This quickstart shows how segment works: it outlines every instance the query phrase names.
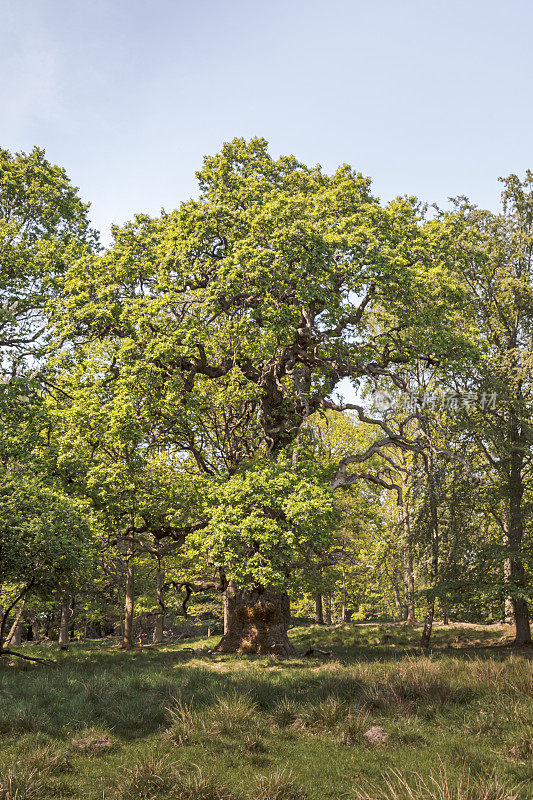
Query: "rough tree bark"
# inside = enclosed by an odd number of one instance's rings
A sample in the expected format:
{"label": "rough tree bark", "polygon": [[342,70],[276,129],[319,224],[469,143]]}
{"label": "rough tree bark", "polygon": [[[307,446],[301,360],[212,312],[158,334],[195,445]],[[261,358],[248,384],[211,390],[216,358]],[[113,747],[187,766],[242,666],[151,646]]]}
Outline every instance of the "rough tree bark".
{"label": "rough tree bark", "polygon": [[224,653],[238,653],[292,655],[295,651],[287,635],[290,622],[290,602],[287,594],[267,589],[259,589],[247,591],[240,591],[230,582],[226,590],[227,620],[227,630],[214,651]]}

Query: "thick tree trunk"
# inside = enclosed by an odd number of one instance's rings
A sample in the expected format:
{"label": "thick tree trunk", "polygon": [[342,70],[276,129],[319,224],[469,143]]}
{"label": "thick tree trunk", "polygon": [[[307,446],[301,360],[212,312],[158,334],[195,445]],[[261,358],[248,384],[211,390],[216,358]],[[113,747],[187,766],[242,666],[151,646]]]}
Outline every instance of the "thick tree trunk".
{"label": "thick tree trunk", "polygon": [[133,557],[130,557],[127,562],[125,596],[124,629],[122,644],[122,648],[128,650],[133,648],[133,626],[134,604],[134,562]]}
{"label": "thick tree trunk", "polygon": [[315,620],[316,624],[323,625],[324,623],[323,605],[322,600],[322,595],[318,592],[315,597]]}
{"label": "thick tree trunk", "polygon": [[226,590],[227,620],[227,630],[215,650],[222,653],[240,653],[290,655],[295,652],[287,634],[290,622],[290,604],[288,595],[270,590],[239,591],[231,582]]}
{"label": "thick tree trunk", "polygon": [[156,618],[153,634],[153,644],[159,644],[163,642],[164,616],[162,604],[160,603],[164,603],[164,593],[163,589],[165,580],[165,573],[159,561],[158,563],[156,573],[156,584],[158,607],[159,614]]}
{"label": "thick tree trunk", "polygon": [[70,603],[71,598],[69,594],[65,593],[62,597],[61,604],[61,613],[59,637],[59,646],[61,650],[68,650],[69,642]]}

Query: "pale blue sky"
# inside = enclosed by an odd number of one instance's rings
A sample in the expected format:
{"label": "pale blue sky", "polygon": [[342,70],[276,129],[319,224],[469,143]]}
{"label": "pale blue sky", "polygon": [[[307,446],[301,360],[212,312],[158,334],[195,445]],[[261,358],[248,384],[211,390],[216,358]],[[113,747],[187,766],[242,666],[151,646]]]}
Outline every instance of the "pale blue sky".
{"label": "pale blue sky", "polygon": [[443,203],[449,195],[467,194],[478,204],[495,209],[499,195],[498,176],[533,168],[532,46],[533,4],[530,0],[300,0],[198,0],[195,4],[178,0],[0,0],[0,146],[16,151],[42,145],[51,160],[64,166],[84,198],[92,202],[92,219],[107,241],[110,222],[122,223],[138,210],[156,214],[162,206],[169,210],[196,193],[195,175],[204,154],[217,152],[223,142],[237,136],[262,135],[270,141],[272,154],[293,153],[302,161],[332,170],[345,161],[374,179],[374,191],[386,200],[398,194],[414,194],[426,201]]}

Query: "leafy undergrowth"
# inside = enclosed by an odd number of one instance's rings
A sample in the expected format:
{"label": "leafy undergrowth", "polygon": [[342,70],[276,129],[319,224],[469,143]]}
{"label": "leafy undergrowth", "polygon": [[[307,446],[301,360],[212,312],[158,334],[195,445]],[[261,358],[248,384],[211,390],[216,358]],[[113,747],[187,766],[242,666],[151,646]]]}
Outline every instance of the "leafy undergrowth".
{"label": "leafy undergrowth", "polygon": [[[334,651],[333,659],[234,657],[208,654],[213,638],[190,643],[124,653],[106,643],[72,646],[69,652],[28,647],[27,651],[55,657],[59,665],[54,668],[4,660],[0,665],[0,800],[79,798],[107,800],[307,800],[507,800],[533,797],[533,664],[530,653],[490,646],[503,636],[500,627],[458,626],[437,629],[433,653],[421,654],[412,643],[417,634],[404,626],[356,626],[296,629],[290,633],[300,651],[311,643]],[[366,736],[371,728],[379,734]]]}

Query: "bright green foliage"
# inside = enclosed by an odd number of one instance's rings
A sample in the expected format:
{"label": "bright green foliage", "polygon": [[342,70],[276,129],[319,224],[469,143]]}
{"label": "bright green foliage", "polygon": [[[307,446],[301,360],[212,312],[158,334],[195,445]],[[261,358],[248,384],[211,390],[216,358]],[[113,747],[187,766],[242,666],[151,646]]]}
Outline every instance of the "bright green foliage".
{"label": "bright green foliage", "polygon": [[58,290],[57,281],[71,262],[97,246],[95,236],[88,226],[86,205],[82,203],[63,170],[47,161],[42,150],[35,148],[31,153],[14,155],[0,149],[0,461],[0,590],[7,601],[29,587],[41,595],[69,585],[91,560],[92,523],[87,507],[63,493],[43,467],[46,461],[42,447],[50,433],[50,420],[42,403],[44,373],[37,379],[31,372],[44,366],[42,360],[48,337],[46,303]]}
{"label": "bright green foliage", "polygon": [[291,469],[289,464],[280,459],[276,462],[256,465],[216,484],[208,496],[209,518],[208,530],[189,537],[192,545],[207,552],[212,563],[223,568],[228,578],[236,581],[239,587],[249,588],[253,586],[286,587],[290,577],[299,563],[300,568],[306,567],[312,554],[323,555],[332,542],[332,533],[338,518],[332,493],[317,480],[316,470],[309,464],[299,464],[297,469]]}
{"label": "bright green foliage", "polygon": [[477,393],[478,397],[493,398],[493,402],[477,403],[469,413],[463,413],[463,430],[475,447],[483,464],[484,483],[490,489],[485,496],[487,508],[500,527],[503,544],[501,555],[507,559],[500,572],[501,587],[512,600],[517,631],[517,642],[530,643],[528,602],[531,602],[531,533],[529,502],[531,492],[533,389],[531,381],[533,358],[533,175],[528,171],[523,181],[514,174],[503,180],[502,211],[497,215],[475,208],[462,198],[457,204],[459,213],[455,216],[456,235],[468,257],[458,267],[458,273],[466,288],[469,302],[465,305],[464,318],[476,332],[475,342],[480,356],[475,369],[460,376],[462,386]]}
{"label": "bright green foliage", "polygon": [[[493,484],[483,497],[497,514],[504,495],[511,429],[497,435],[499,410],[488,424],[459,427],[436,415],[426,431],[418,419],[388,413],[389,428],[354,421],[351,416],[329,416],[340,381],[349,379],[369,406],[364,388],[397,386],[418,372],[425,387],[470,374],[482,389],[498,385],[519,424],[517,448],[526,474],[530,453],[531,279],[529,268],[531,210],[526,188],[512,179],[507,186],[508,210],[498,219],[469,208],[429,221],[414,198],[401,198],[383,207],[371,193],[370,180],[345,165],[329,176],[290,157],[272,158],[263,139],[236,139],[208,158],[199,174],[200,197],[157,219],[142,215],[115,231],[112,247],[99,254],[86,224],[85,210],[61,170],[49,165],[40,151],[16,158],[2,153],[1,290],[6,299],[0,320],[6,339],[4,354],[18,367],[28,352],[38,355],[44,342],[44,297],[53,299],[58,348],[47,366],[47,400],[34,406],[17,403],[1,420],[9,435],[1,458],[8,468],[21,462],[72,495],[88,497],[108,538],[107,564],[118,586],[125,557],[138,556],[143,608],[150,608],[151,556],[172,556],[163,566],[180,583],[190,569],[203,577],[220,568],[241,587],[264,586],[331,593],[343,583],[343,598],[357,614],[388,604],[399,616],[405,558],[417,560],[417,586],[422,594],[428,587],[446,603],[464,602],[475,573],[484,598],[494,597],[479,580],[480,567],[497,536],[463,474],[454,471],[448,450],[472,459],[478,476],[483,445],[491,458]],[[430,451],[438,497],[440,576],[430,575],[432,549],[428,495],[421,464]],[[346,455],[355,455],[344,475],[350,488],[337,500],[328,487]],[[507,321],[517,309],[522,315],[518,342],[509,341]],[[402,485],[406,500],[402,512],[388,486]],[[518,576],[515,593],[525,594],[523,575]],[[410,514],[411,532],[403,527],[402,513]],[[373,458],[357,460],[370,447]]]}
{"label": "bright green foliage", "polygon": [[86,213],[88,206],[81,202],[63,170],[47,161],[42,150],[35,148],[31,153],[13,155],[0,148],[0,350],[5,367],[16,368],[21,357],[30,353],[35,354],[43,345],[46,320],[43,313],[47,297],[57,289],[57,279],[74,259],[96,244],[94,234],[89,230]]}
{"label": "bright green foliage", "polygon": [[[58,280],[72,261],[96,246],[95,234],[88,227],[87,212],[88,206],[82,202],[62,169],[50,163],[42,150],[35,148],[30,154],[12,154],[0,148],[0,455],[3,465],[26,464],[36,458],[38,431],[46,429],[49,422],[42,408],[43,355],[50,331],[47,327],[47,301],[58,292]],[[42,368],[39,377],[34,374],[37,367]]]}
{"label": "bright green foliage", "polygon": [[[153,221],[144,215],[114,233],[116,242],[105,256],[75,262],[64,281],[65,295],[57,318],[64,335],[107,341],[100,368],[118,380],[124,392],[142,392],[147,413],[174,421],[174,429],[182,429],[184,412],[202,417],[203,425],[191,425],[186,449],[203,451],[205,418],[225,406],[238,406],[245,422],[257,414],[263,445],[272,456],[294,441],[305,416],[320,407],[342,377],[359,377],[390,366],[422,352],[447,358],[461,347],[462,338],[453,331],[453,305],[459,293],[449,268],[457,257],[447,227],[436,222],[423,224],[416,202],[404,198],[383,209],[370,193],[370,181],[344,165],[331,177],[285,156],[276,161],[269,156],[265,140],[234,140],[206,162],[200,174],[201,199],[184,203],[178,210]],[[224,456],[231,468],[243,457],[243,442],[227,441]]]}
{"label": "bright green foliage", "polygon": [[93,537],[91,532],[93,524],[86,505],[44,486],[37,481],[18,476],[13,477],[4,475],[0,483],[0,590],[8,591],[12,586],[12,594],[17,595],[23,586],[30,587],[33,593],[44,594],[52,592],[59,587],[67,588],[92,561],[91,545]]}
{"label": "bright green foliage", "polygon": [[[211,484],[209,525],[188,541],[241,581],[280,584],[289,580],[292,563],[322,558],[330,510],[329,491],[292,469],[291,457],[306,459],[305,427],[310,416],[324,407],[341,378],[360,379],[389,370],[415,356],[453,358],[464,351],[464,337],[453,330],[454,308],[461,293],[450,269],[458,258],[448,225],[436,221],[425,223],[414,199],[402,198],[384,208],[370,193],[370,181],[345,165],[329,176],[290,157],[271,159],[264,139],[235,139],[206,161],[199,174],[201,197],[156,220],[141,215],[122,229],[114,228],[114,243],[107,253],[74,261],[63,280],[64,293],[55,315],[62,336],[77,342],[76,352],[65,355],[66,384],[71,400],[67,416],[81,433],[81,446],[63,448],[92,459],[89,473],[103,506],[109,501],[124,515],[141,516],[143,486],[130,476],[161,451],[187,475],[202,475],[202,485]],[[193,503],[182,503],[181,524],[199,524],[206,515]],[[166,518],[163,503],[158,523],[161,532],[172,523],[172,500]],[[259,469],[256,457],[264,455],[280,463]]]}

